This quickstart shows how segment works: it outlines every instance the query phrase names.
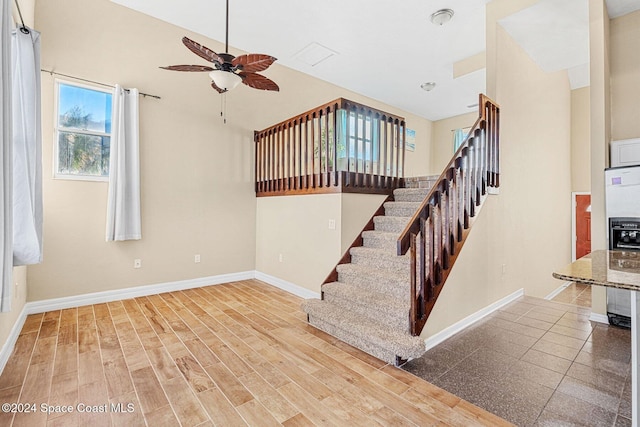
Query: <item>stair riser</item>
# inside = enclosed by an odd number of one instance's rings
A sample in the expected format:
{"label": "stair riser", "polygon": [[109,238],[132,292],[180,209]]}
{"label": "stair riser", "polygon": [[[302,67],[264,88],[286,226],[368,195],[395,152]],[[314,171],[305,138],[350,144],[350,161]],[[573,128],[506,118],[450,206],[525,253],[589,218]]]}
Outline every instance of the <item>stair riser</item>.
{"label": "stair riser", "polygon": [[347,343],[364,351],[369,354],[390,364],[394,364],[396,355],[357,336],[343,330],[310,314],[309,317],[309,323],[315,327],[322,330],[331,335]]}
{"label": "stair riser", "polygon": [[374,258],[357,254],[351,254],[351,263],[354,264],[365,265],[391,272],[395,272],[399,274],[409,276],[410,260],[407,256],[399,257],[393,256],[382,258]]}
{"label": "stair riser", "polygon": [[339,272],[338,276],[338,280],[345,283],[349,283],[358,286],[371,289],[378,292],[390,295],[396,298],[406,301],[410,300],[410,285],[407,274],[407,282],[399,281],[394,282],[386,281],[376,276],[366,274],[355,274],[350,271],[348,272]]}
{"label": "stair riser", "polygon": [[391,207],[385,207],[385,216],[405,217],[409,218],[413,216],[417,209],[409,208],[411,207],[397,206]]}
{"label": "stair riser", "polygon": [[389,217],[375,217],[374,220],[375,227],[373,228],[377,231],[397,233],[399,235],[403,231],[406,226],[408,222],[408,217],[406,221],[399,221],[394,218],[390,219]]}
{"label": "stair riser", "polygon": [[355,301],[347,299],[340,295],[335,295],[325,292],[324,297],[325,301],[343,307],[343,309],[348,310],[359,315],[360,317],[368,319],[372,322],[379,322],[403,332],[409,333],[408,309],[403,312],[393,313],[388,313],[385,306],[367,305],[362,305]]}
{"label": "stair riser", "polygon": [[401,189],[394,191],[394,200],[398,202],[422,202],[430,190],[425,188],[426,189]]}
{"label": "stair riser", "polygon": [[372,237],[365,236],[363,238],[363,246],[371,248],[382,249],[390,253],[395,255],[397,246],[397,240],[390,240]]}

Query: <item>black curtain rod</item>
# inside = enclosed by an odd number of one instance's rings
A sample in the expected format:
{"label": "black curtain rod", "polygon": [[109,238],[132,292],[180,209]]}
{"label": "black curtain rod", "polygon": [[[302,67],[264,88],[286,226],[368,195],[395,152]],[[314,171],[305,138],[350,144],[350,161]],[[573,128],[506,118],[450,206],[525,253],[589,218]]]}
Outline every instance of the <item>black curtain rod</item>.
{"label": "black curtain rod", "polygon": [[[82,78],[53,71],[49,70],[41,69],[41,72],[45,72],[51,75],[56,75],[74,79],[103,86],[112,88],[116,86],[113,85],[95,81]],[[148,93],[139,92],[139,96],[140,95],[144,97],[149,97],[157,99],[161,99],[161,97],[156,95],[146,94]],[[124,90],[129,91],[128,88]]]}
{"label": "black curtain rod", "polygon": [[19,4],[17,0],[15,0],[15,2],[20,19],[22,24],[20,28],[20,31],[25,34],[30,34],[30,30],[26,27],[21,11]]}

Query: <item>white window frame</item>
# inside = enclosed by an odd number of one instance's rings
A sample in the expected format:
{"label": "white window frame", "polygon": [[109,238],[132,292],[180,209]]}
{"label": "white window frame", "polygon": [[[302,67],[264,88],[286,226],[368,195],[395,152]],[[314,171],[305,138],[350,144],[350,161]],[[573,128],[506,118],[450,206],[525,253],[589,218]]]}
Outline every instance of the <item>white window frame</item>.
{"label": "white window frame", "polygon": [[[108,182],[110,177],[106,176],[58,173],[59,161],[59,131],[68,132],[70,128],[59,128],[59,104],[60,84],[68,85],[90,90],[106,93],[111,95],[113,101],[114,91],[112,88],[108,88],[80,83],[56,78],[54,86],[54,135],[53,140],[54,144],[53,151],[53,179],[84,181]],[[100,136],[102,137],[107,136],[112,140],[112,133],[82,130],[74,128],[73,133]],[[113,122],[113,103],[112,105],[112,124]]]}

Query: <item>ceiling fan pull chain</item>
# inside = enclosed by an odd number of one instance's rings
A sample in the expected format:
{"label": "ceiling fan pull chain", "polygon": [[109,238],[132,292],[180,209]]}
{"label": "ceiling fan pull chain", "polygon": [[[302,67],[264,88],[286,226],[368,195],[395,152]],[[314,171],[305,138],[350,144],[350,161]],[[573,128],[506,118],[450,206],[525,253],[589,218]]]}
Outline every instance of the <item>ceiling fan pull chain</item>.
{"label": "ceiling fan pull chain", "polygon": [[221,96],[221,110],[220,115],[223,120],[223,124],[226,124],[226,93],[222,93]]}

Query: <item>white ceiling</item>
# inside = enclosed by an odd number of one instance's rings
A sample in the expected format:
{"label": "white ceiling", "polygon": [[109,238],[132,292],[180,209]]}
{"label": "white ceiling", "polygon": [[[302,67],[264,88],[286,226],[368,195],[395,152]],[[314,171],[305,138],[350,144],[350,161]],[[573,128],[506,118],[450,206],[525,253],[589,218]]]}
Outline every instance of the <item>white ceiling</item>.
{"label": "white ceiling", "polygon": [[[453,64],[485,50],[485,4],[491,0],[406,0],[400,2],[389,0],[330,0],[318,1],[280,0],[275,1],[247,0],[230,0],[230,20],[229,43],[232,47],[254,53],[267,53],[278,58],[278,63],[431,120],[436,120],[474,111],[466,106],[477,102],[477,94],[485,90],[485,70],[481,69],[453,79]],[[541,0],[537,4],[501,21],[503,26],[543,69],[550,71],[569,69],[573,88],[588,84],[588,0]],[[225,36],[225,0],[154,0],[111,0],[114,2],[222,42]],[[328,49],[329,57],[313,67],[295,55],[314,43]],[[640,0],[607,0],[610,16],[616,17],[640,8]],[[429,19],[431,13],[443,8],[453,9],[455,14],[451,22],[443,26],[434,26]],[[438,83],[432,92],[420,90],[420,84],[430,81]]]}

